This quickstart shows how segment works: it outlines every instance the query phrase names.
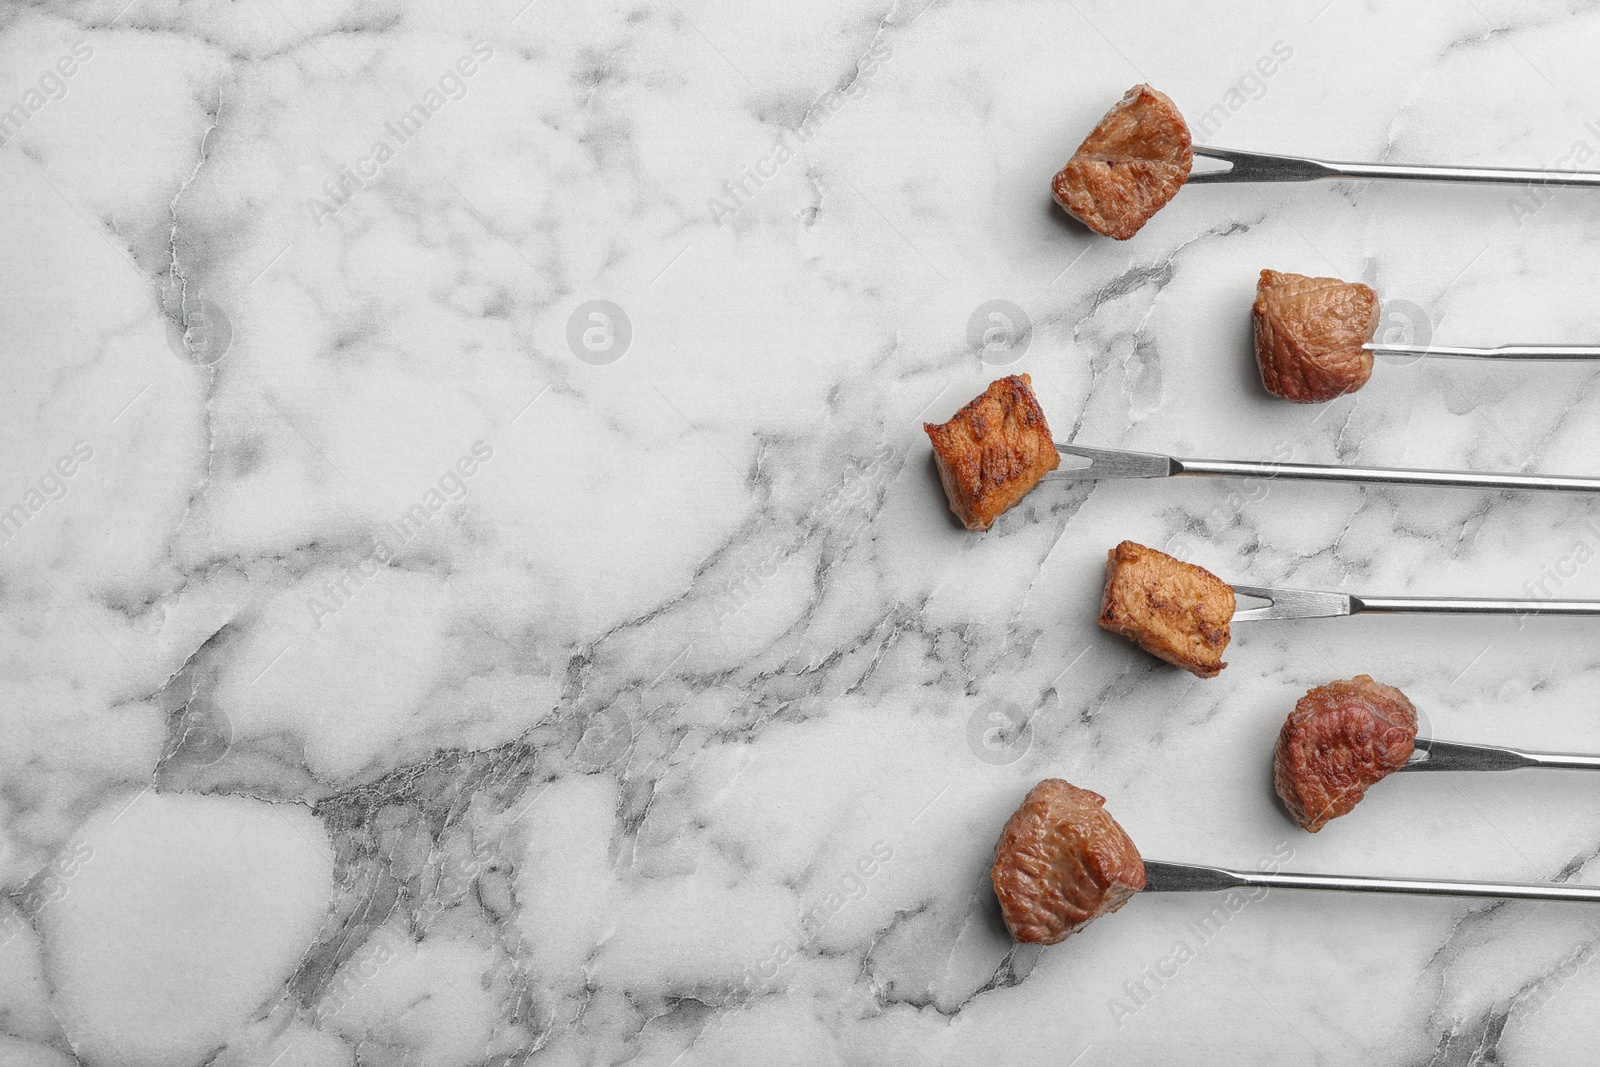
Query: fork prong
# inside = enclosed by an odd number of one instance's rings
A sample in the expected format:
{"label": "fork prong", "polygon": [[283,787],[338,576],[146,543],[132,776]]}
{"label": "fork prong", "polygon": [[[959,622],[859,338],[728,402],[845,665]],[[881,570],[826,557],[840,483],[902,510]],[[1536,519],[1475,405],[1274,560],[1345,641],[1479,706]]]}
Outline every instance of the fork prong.
{"label": "fork prong", "polygon": [[1055,447],[1061,455],[1087,459],[1091,462],[1086,466],[1070,467],[1062,466],[1046,477],[1076,480],[1108,478],[1145,478],[1166,477],[1177,473],[1177,462],[1171,457],[1158,454],[1096,448],[1056,442]]}
{"label": "fork prong", "polygon": [[1348,594],[1334,592],[1233,585],[1235,594],[1268,601],[1264,607],[1236,609],[1231,621],[1239,622],[1344,616],[1353,614],[1353,598]]}
{"label": "fork prong", "polygon": [[1339,172],[1335,167],[1313,159],[1208,147],[1195,148],[1194,156],[1219,160],[1231,164],[1228,170],[1191,173],[1184,184],[1197,184],[1239,182],[1301,182],[1338,176]]}

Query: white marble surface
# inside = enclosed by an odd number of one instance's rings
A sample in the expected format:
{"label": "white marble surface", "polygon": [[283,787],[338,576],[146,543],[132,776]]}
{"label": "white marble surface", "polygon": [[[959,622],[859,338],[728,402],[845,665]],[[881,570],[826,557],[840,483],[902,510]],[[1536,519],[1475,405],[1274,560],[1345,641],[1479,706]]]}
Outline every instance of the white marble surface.
{"label": "white marble surface", "polygon": [[[1051,206],[1048,180],[1096,118],[1137,80],[1166,90],[1214,144],[1356,159],[1570,166],[1600,152],[1599,13],[1591,5],[1321,1],[1221,15],[1188,4],[733,3],[45,0],[0,11],[0,180],[1,508],[24,508],[1,548],[0,1061],[31,1064],[453,1064],[1498,1063],[1569,1062],[1600,1044],[1600,908],[1273,893],[1195,932],[1217,898],[1146,896],[1058,948],[1012,954],[985,878],[998,826],[1032,783],[1053,774],[1100,791],[1148,857],[1356,873],[1600,882],[1600,784],[1577,774],[1401,776],[1313,839],[1286,820],[1268,783],[1270,742],[1306,687],[1364,671],[1405,689],[1446,738],[1600,752],[1600,654],[1590,622],[1363,618],[1242,629],[1221,679],[1201,683],[1093,627],[1104,550],[1124,536],[1173,549],[1235,580],[1383,593],[1600,595],[1600,515],[1579,498],[1188,481],[1044,487],[984,537],[959,530],[943,505],[919,421],[944,418],[1001,372],[1030,372],[1059,438],[1199,455],[1600,474],[1600,399],[1591,367],[1381,366],[1367,390],[1321,409],[1291,406],[1261,392],[1248,351],[1248,305],[1260,267],[1363,279],[1442,342],[1594,341],[1600,195],[1413,185],[1189,188],[1130,243],[1094,238]],[[1020,306],[1034,329],[1020,360],[987,365],[967,342],[968,317],[990,299]],[[1011,748],[986,727],[1011,707],[1032,719]]]}

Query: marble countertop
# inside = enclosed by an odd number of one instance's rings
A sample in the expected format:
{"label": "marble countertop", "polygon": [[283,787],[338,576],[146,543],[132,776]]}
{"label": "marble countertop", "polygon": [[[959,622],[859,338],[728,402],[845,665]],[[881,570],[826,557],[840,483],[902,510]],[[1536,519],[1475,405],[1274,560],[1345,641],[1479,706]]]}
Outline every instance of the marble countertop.
{"label": "marble countertop", "polygon": [[1044,485],[985,536],[962,531],[945,507],[923,432],[1003,373],[1030,373],[1058,439],[1195,456],[1600,475],[1600,380],[1588,365],[1381,364],[1365,390],[1317,408],[1267,397],[1250,360],[1248,305],[1261,267],[1366,280],[1384,297],[1386,336],[1463,344],[1595,341],[1600,197],[1578,190],[1351,183],[1188,188],[1129,243],[1096,238],[1052,206],[1048,181],[1099,116],[1136,81],[1170,93],[1203,143],[1342,159],[1600,169],[1600,13],[1591,5],[1481,1],[1431,8],[1325,0],[1216,15],[1189,4],[713,3],[49,0],[0,11],[1,404],[0,1061],[33,1065],[970,1064],[1536,1064],[1600,1046],[1600,908],[1329,894],[1146,895],[1058,947],[1013,949],[986,881],[994,837],[1030,785],[1052,775],[1098,791],[1147,857],[1251,867],[1488,880],[1600,882],[1600,783],[1577,773],[1401,775],[1315,837],[1296,829],[1271,793],[1270,747],[1286,712],[1309,686],[1366,672],[1409,693],[1430,737],[1600,752],[1600,645],[1586,620],[1369,617],[1240,626],[1221,678],[1200,682],[1094,627],[1105,551],[1124,537],[1167,549],[1236,581],[1383,594],[1600,597],[1600,514],[1581,497],[1190,479]]}

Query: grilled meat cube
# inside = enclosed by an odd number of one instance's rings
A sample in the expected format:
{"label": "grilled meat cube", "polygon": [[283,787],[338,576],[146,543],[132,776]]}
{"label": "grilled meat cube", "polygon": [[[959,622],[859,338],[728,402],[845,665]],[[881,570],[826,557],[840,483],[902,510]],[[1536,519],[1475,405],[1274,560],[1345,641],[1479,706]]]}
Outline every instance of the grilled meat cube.
{"label": "grilled meat cube", "polygon": [[1092,230],[1118,240],[1129,239],[1178,192],[1187,179],[1193,164],[1192,137],[1180,112],[1167,96],[1143,84],[1134,87],[1106,114],[1052,181],[1055,201]]}
{"label": "grilled meat cube", "polygon": [[1032,390],[1029,374],[1000,378],[943,425],[923,424],[934,448],[937,469],[952,509],[970,531],[988,530],[998,516],[1019,502],[1047,474],[1061,463],[1043,413]]}
{"label": "grilled meat cube", "polygon": [[1359,675],[1349,681],[1337,681],[1311,690],[1297,702],[1280,732],[1274,755],[1274,788],[1297,823],[1314,834],[1330,820],[1350,812],[1373,784],[1404,766],[1412,756],[1417,729],[1417,710],[1400,690],[1375,682],[1369,675]]}
{"label": "grilled meat cube", "polygon": [[1103,629],[1126,636],[1147,652],[1204,678],[1214,677],[1227,665],[1220,658],[1230,639],[1230,622],[1235,609],[1234,589],[1207,570],[1130,541],[1124,541],[1108,553],[1107,577],[1098,623]]}
{"label": "grilled meat cube", "polygon": [[1262,270],[1254,307],[1255,351],[1263,383],[1268,392],[1298,403],[1324,402],[1360,388],[1367,382],[1373,369],[1374,355],[1362,347],[1373,338],[1379,322],[1379,300],[1374,290],[1364,284]]}
{"label": "grilled meat cube", "polygon": [[1057,944],[1099,916],[1116,911],[1146,883],[1143,861],[1124,829],[1103,809],[1104,798],[1060,779],[1046,779],[1033,788],[1006,824],[997,843],[991,878],[1008,930],[1017,942]]}

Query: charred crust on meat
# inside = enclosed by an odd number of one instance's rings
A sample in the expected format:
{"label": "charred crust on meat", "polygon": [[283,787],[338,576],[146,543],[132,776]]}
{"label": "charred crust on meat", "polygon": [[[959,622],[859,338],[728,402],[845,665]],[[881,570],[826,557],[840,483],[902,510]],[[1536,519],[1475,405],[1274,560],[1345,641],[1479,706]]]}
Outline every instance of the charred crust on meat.
{"label": "charred crust on meat", "polygon": [[1019,502],[1047,473],[1058,468],[1061,461],[1042,410],[1031,387],[1030,375],[1001,377],[944,424],[923,424],[933,446],[937,469],[952,510],[968,530],[987,531],[998,516]]}

